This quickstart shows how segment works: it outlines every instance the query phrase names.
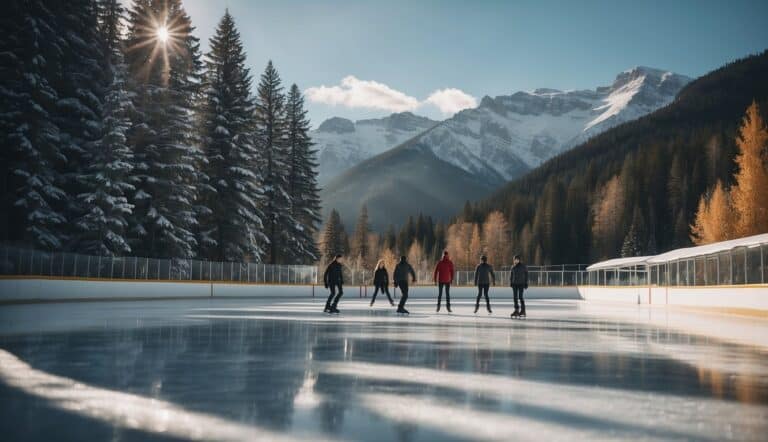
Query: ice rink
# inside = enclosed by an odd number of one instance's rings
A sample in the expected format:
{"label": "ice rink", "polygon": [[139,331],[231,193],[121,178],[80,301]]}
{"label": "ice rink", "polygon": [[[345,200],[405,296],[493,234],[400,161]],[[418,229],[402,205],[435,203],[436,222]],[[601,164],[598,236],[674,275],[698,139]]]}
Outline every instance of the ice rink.
{"label": "ice rink", "polygon": [[325,299],[213,299],[154,301],[61,303],[0,306],[0,432],[3,441],[164,440],[375,440],[390,441],[477,440],[764,440],[768,431],[768,319],[624,305],[596,304],[570,300],[529,300],[527,320],[510,320],[510,300],[493,301],[494,314],[472,313],[474,301],[455,300],[452,313],[435,314],[433,301],[417,298],[408,303],[411,316],[397,316],[383,297],[371,309],[367,300],[349,296],[341,300],[339,317],[320,313]]}

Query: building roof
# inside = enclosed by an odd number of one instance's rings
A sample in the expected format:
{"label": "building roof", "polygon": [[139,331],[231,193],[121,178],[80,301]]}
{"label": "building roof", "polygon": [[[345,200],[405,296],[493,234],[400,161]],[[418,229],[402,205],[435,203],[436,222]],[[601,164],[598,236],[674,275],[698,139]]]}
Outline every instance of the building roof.
{"label": "building roof", "polygon": [[587,267],[588,271],[601,269],[608,268],[612,268],[631,267],[637,265],[645,265],[647,260],[653,257],[645,256],[640,256],[638,257],[618,258],[600,262],[591,265]]}
{"label": "building roof", "polygon": [[768,233],[741,238],[733,240],[725,241],[699,246],[679,249],[674,250],[658,255],[649,258],[647,262],[650,264],[655,264],[704,255],[708,255],[733,249],[739,247],[755,247],[764,244],[768,244]]}

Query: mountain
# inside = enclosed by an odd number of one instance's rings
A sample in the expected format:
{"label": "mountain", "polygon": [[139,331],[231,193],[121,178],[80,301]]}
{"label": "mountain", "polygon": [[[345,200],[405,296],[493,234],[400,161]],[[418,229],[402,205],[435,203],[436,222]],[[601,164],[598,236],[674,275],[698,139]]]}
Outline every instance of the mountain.
{"label": "mountain", "polygon": [[494,187],[461,169],[436,157],[432,151],[418,144],[415,138],[399,146],[375,157],[364,161],[330,182],[321,192],[324,210],[328,212],[334,208],[338,210],[346,227],[352,229],[362,203],[366,204],[372,229],[381,231],[391,223],[398,223],[403,218],[416,210],[440,219],[447,219],[467,198],[476,199],[493,191]]}
{"label": "mountain", "polygon": [[381,153],[435,126],[439,122],[407,112],[393,114],[384,118],[353,121],[338,117],[334,117],[324,121],[316,130],[309,132],[318,152],[319,168],[318,180],[320,184],[324,184],[337,175],[364,160]]}
{"label": "mountain", "polygon": [[[449,208],[458,209],[468,200],[479,200],[486,193],[523,174],[544,161],[605,130],[648,113],[670,103],[678,91],[691,80],[682,75],[645,67],[638,67],[619,74],[610,86],[599,87],[594,90],[566,91],[542,89],[493,98],[485,96],[477,108],[464,110],[444,122],[436,123],[392,150],[372,158],[327,181],[321,193],[325,212],[336,207],[346,225],[351,225],[361,205],[366,202],[375,228],[402,223],[403,217],[417,210],[441,219]],[[360,130],[368,121],[377,122],[373,127],[386,126],[396,115],[409,122],[420,119],[422,126],[430,125],[429,120],[406,113],[394,115],[380,120],[365,120],[357,123],[337,118],[324,122],[314,136],[321,150],[321,172],[324,151],[329,158],[326,163],[339,170],[364,155],[355,153],[384,149],[382,139],[373,137],[378,143],[361,141]],[[396,201],[386,195],[389,189],[377,184],[374,178],[412,190],[414,194]],[[371,203],[387,199],[386,210],[379,210]],[[418,165],[406,166],[406,157],[418,157]],[[455,181],[469,185],[448,188]],[[440,207],[439,213],[426,210],[436,205]],[[433,170],[446,171],[447,175],[434,174]],[[370,131],[375,134],[386,133],[381,129]],[[412,132],[401,130],[397,134],[404,135]],[[410,124],[409,128],[417,129],[418,124]]]}
{"label": "mountain", "polygon": [[500,189],[491,197],[476,204],[473,211],[474,221],[481,221],[492,211],[501,210],[511,224],[513,249],[539,264],[548,263],[587,262],[618,256],[631,231],[641,254],[651,254],[690,244],[689,227],[694,218],[699,198],[719,181],[730,186],[735,167],[737,129],[748,107],[753,100],[759,105],[765,118],[768,108],[768,51],[728,64],[693,81],[683,88],[671,104],[643,117],[603,132],[574,148],[549,160],[534,170]]}
{"label": "mountain", "polygon": [[594,90],[561,91],[553,89],[541,89],[493,98],[485,96],[477,108],[462,111],[422,137],[422,143],[442,159],[473,174],[486,177],[489,182],[500,184],[517,177],[546,160],[612,127],[635,119],[670,103],[682,87],[691,80],[687,76],[645,67],[637,67],[619,74],[610,86],[599,87]]}

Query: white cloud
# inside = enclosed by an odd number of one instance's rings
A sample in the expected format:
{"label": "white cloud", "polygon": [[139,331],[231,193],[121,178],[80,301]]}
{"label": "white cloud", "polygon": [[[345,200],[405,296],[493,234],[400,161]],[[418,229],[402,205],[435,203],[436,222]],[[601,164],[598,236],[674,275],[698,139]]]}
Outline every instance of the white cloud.
{"label": "white cloud", "polygon": [[444,88],[446,89],[435,90],[425,101],[425,103],[430,103],[439,109],[443,114],[452,115],[464,109],[477,107],[477,100],[472,96],[459,89],[453,88]]}
{"label": "white cloud", "polygon": [[367,80],[362,80],[350,75],[343,78],[339,86],[327,86],[311,87],[306,90],[307,97],[314,102],[332,105],[341,105],[352,108],[364,108],[384,110],[394,112],[413,111],[419,106],[419,101],[415,98],[391,88],[383,83]]}
{"label": "white cloud", "polygon": [[477,106],[477,100],[472,96],[456,88],[447,88],[434,91],[426,100],[420,101],[416,98],[394,89],[385,84],[371,80],[362,80],[350,75],[343,78],[339,85],[329,86],[310,87],[304,92],[311,102],[337,106],[339,105],[351,108],[361,108],[381,110],[392,112],[414,111],[418,108],[431,105],[438,109],[443,115],[449,116],[461,110]]}

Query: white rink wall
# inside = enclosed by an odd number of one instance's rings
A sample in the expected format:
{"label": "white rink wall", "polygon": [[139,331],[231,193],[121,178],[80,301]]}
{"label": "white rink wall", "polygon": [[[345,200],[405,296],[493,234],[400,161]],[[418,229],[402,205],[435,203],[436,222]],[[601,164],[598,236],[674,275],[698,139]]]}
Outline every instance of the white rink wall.
{"label": "white rink wall", "polygon": [[[297,285],[270,285],[193,282],[174,282],[134,280],[130,281],[36,279],[29,278],[0,280],[0,302],[28,302],[51,301],[118,299],[147,299],[229,297],[309,298],[313,296],[323,298],[327,296],[329,292],[321,286]],[[524,293],[527,299],[580,299],[576,287],[532,287]],[[437,298],[437,286],[412,286],[408,295],[414,299]],[[451,297],[459,299],[474,299],[477,294],[477,287],[451,287]],[[373,296],[373,287],[347,286],[343,289],[345,297]],[[499,299],[512,298],[512,289],[504,286],[491,286],[490,297]],[[377,300],[387,296],[379,294]],[[390,293],[394,293],[393,287],[390,286]]]}
{"label": "white rink wall", "polygon": [[609,287],[583,286],[578,288],[578,292],[583,299],[590,301],[623,302],[651,305],[668,305],[706,307],[737,308],[761,310],[768,310],[768,285],[741,286],[678,287],[629,287],[613,286]]}

